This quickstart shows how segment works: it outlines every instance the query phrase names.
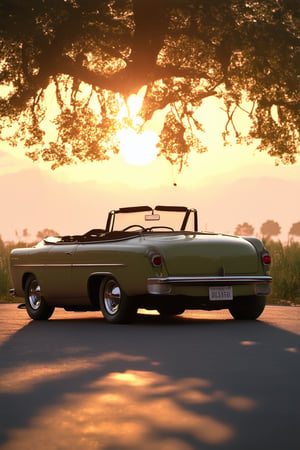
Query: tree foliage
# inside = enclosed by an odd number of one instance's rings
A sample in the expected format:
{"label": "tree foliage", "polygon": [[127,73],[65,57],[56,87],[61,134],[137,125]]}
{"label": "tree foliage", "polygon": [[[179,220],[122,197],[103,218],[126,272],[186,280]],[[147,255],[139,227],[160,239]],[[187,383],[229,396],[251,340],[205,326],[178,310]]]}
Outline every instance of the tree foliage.
{"label": "tree foliage", "polygon": [[[25,145],[31,158],[51,161],[53,168],[80,160],[103,160],[118,151],[117,130],[125,125],[135,127],[138,132],[157,110],[165,110],[165,121],[162,127],[160,144],[161,154],[180,168],[187,163],[188,154],[193,148],[200,152],[205,150],[201,142],[201,125],[197,119],[197,111],[205,106],[204,100],[209,97],[218,97],[228,119],[224,126],[224,139],[232,130],[237,140],[259,139],[259,150],[265,150],[278,161],[294,163],[299,149],[299,2],[293,0],[161,0],[0,0],[0,65],[2,137],[15,145],[21,141]],[[130,95],[139,91],[143,86],[145,91],[144,101],[140,113],[143,123],[134,124],[130,118],[120,120],[120,108]],[[235,119],[237,111],[243,111],[250,118],[252,125],[248,135],[243,137]]]}
{"label": "tree foliage", "polygon": [[46,228],[44,228],[44,229],[37,232],[36,236],[38,240],[41,240],[47,237],[52,236],[58,236],[59,234],[58,232],[52,229]]}
{"label": "tree foliage", "polygon": [[281,228],[279,224],[275,221],[273,220],[268,220],[262,224],[260,229],[262,236],[266,237],[277,236],[281,233]]}
{"label": "tree foliage", "polygon": [[247,222],[243,222],[245,223],[239,224],[237,225],[235,229],[234,234],[244,236],[250,236],[254,235],[254,227]]}
{"label": "tree foliage", "polygon": [[295,236],[300,236],[300,220],[299,222],[293,223],[290,229],[289,234]]}

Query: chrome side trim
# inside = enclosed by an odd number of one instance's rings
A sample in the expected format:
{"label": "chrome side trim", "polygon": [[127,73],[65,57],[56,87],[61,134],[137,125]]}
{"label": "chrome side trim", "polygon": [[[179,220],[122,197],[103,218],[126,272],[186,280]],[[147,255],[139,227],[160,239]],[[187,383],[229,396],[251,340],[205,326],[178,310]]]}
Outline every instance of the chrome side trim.
{"label": "chrome side trim", "polygon": [[193,277],[176,277],[154,278],[147,278],[147,285],[160,285],[164,284],[173,285],[242,285],[264,283],[272,283],[272,276],[195,276]]}
{"label": "chrome side trim", "polygon": [[71,264],[13,264],[13,267],[16,268],[39,268],[52,267],[50,268],[59,267],[66,268],[71,267]]}
{"label": "chrome side trim", "polygon": [[86,264],[14,264],[13,267],[18,268],[74,268],[87,268],[94,267],[92,268],[113,267],[113,268],[120,267],[126,267],[126,265],[124,264],[113,263],[103,264],[98,264],[88,263]]}
{"label": "chrome side trim", "polygon": [[77,267],[75,268],[82,267],[114,267],[112,268],[121,267],[126,267],[126,265],[125,264],[117,263],[111,263],[103,264],[105,263],[99,264],[95,264],[91,263],[81,264],[77,263],[79,264],[72,264],[72,267]]}

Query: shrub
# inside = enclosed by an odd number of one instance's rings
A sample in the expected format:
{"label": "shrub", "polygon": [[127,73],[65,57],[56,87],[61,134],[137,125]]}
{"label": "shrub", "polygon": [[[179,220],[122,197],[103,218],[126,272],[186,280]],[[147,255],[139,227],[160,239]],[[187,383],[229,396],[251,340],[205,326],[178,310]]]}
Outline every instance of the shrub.
{"label": "shrub", "polygon": [[9,266],[9,253],[8,249],[5,245],[1,238],[0,239],[0,299],[3,299],[8,300],[9,298],[9,290],[11,287],[11,282]]}
{"label": "shrub", "polygon": [[282,300],[295,304],[300,304],[300,244],[297,242],[291,242],[285,246],[280,242],[276,242],[270,241],[267,246],[272,258],[271,273],[273,280],[273,284],[272,295],[270,299],[272,303]]}

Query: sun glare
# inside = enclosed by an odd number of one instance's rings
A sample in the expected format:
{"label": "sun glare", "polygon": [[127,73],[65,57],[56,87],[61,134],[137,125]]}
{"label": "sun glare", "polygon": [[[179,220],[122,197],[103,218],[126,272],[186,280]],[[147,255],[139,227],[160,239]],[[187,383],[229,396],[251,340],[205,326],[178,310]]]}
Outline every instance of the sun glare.
{"label": "sun glare", "polygon": [[128,99],[127,103],[128,105],[129,111],[131,116],[136,116],[139,112],[141,108],[143,101],[143,97],[140,95],[131,95]]}
{"label": "sun glare", "polygon": [[139,166],[143,166],[149,164],[156,158],[158,151],[157,145],[159,138],[154,132],[150,131],[145,131],[139,134],[133,130],[129,128],[121,130],[118,134],[118,137],[120,141],[120,153],[122,157],[127,164]]}
{"label": "sun glare", "polygon": [[149,164],[156,158],[158,151],[157,144],[159,140],[158,135],[154,132],[149,130],[145,131],[140,131],[140,128],[143,124],[143,119],[138,115],[142,105],[144,94],[141,89],[138,95],[131,95],[124,104],[120,110],[119,117],[120,123],[126,118],[131,118],[132,128],[126,126],[116,134],[120,143],[120,153],[123,159],[127,164],[139,166],[143,166]]}
{"label": "sun glare", "polygon": [[119,120],[121,121],[126,118],[130,118],[133,122],[133,123],[141,121],[142,119],[138,115],[143,103],[144,97],[144,96],[140,93],[136,95],[134,94],[130,96],[129,97],[126,102],[121,99],[122,105],[119,112],[118,117]]}

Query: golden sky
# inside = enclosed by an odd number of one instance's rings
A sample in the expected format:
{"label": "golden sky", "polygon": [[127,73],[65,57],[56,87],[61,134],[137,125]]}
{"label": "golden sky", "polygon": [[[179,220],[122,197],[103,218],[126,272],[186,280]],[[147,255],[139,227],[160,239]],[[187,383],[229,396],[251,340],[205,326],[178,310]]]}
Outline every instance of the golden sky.
{"label": "golden sky", "polygon": [[[0,225],[0,234],[4,239],[13,238],[16,230],[29,229],[32,235],[39,230],[52,227],[62,234],[83,232],[87,229],[103,226],[108,209],[137,204],[180,204],[198,208],[202,228],[228,232],[232,233],[237,224],[246,221],[258,229],[264,220],[272,219],[278,221],[286,235],[291,224],[300,220],[299,200],[300,190],[299,163],[293,166],[282,166],[276,167],[274,159],[263,153],[255,152],[255,147],[233,145],[224,147],[221,132],[221,127],[226,119],[224,112],[216,108],[213,100],[203,106],[200,118],[203,123],[205,131],[202,137],[209,150],[205,154],[191,156],[188,167],[184,168],[180,175],[167,161],[160,157],[145,166],[129,164],[124,160],[121,154],[113,156],[111,160],[99,163],[83,163],[51,171],[49,165],[42,163],[34,163],[25,156],[22,149],[13,149],[1,144],[0,151],[0,181],[2,190],[6,187],[11,192],[2,198],[2,219]],[[138,140],[138,147],[145,147],[148,139],[154,148],[156,141],[154,133],[159,125],[159,120],[148,128],[143,140]],[[125,133],[123,147],[134,147],[134,138]],[[95,221],[102,220],[101,224]]]}

